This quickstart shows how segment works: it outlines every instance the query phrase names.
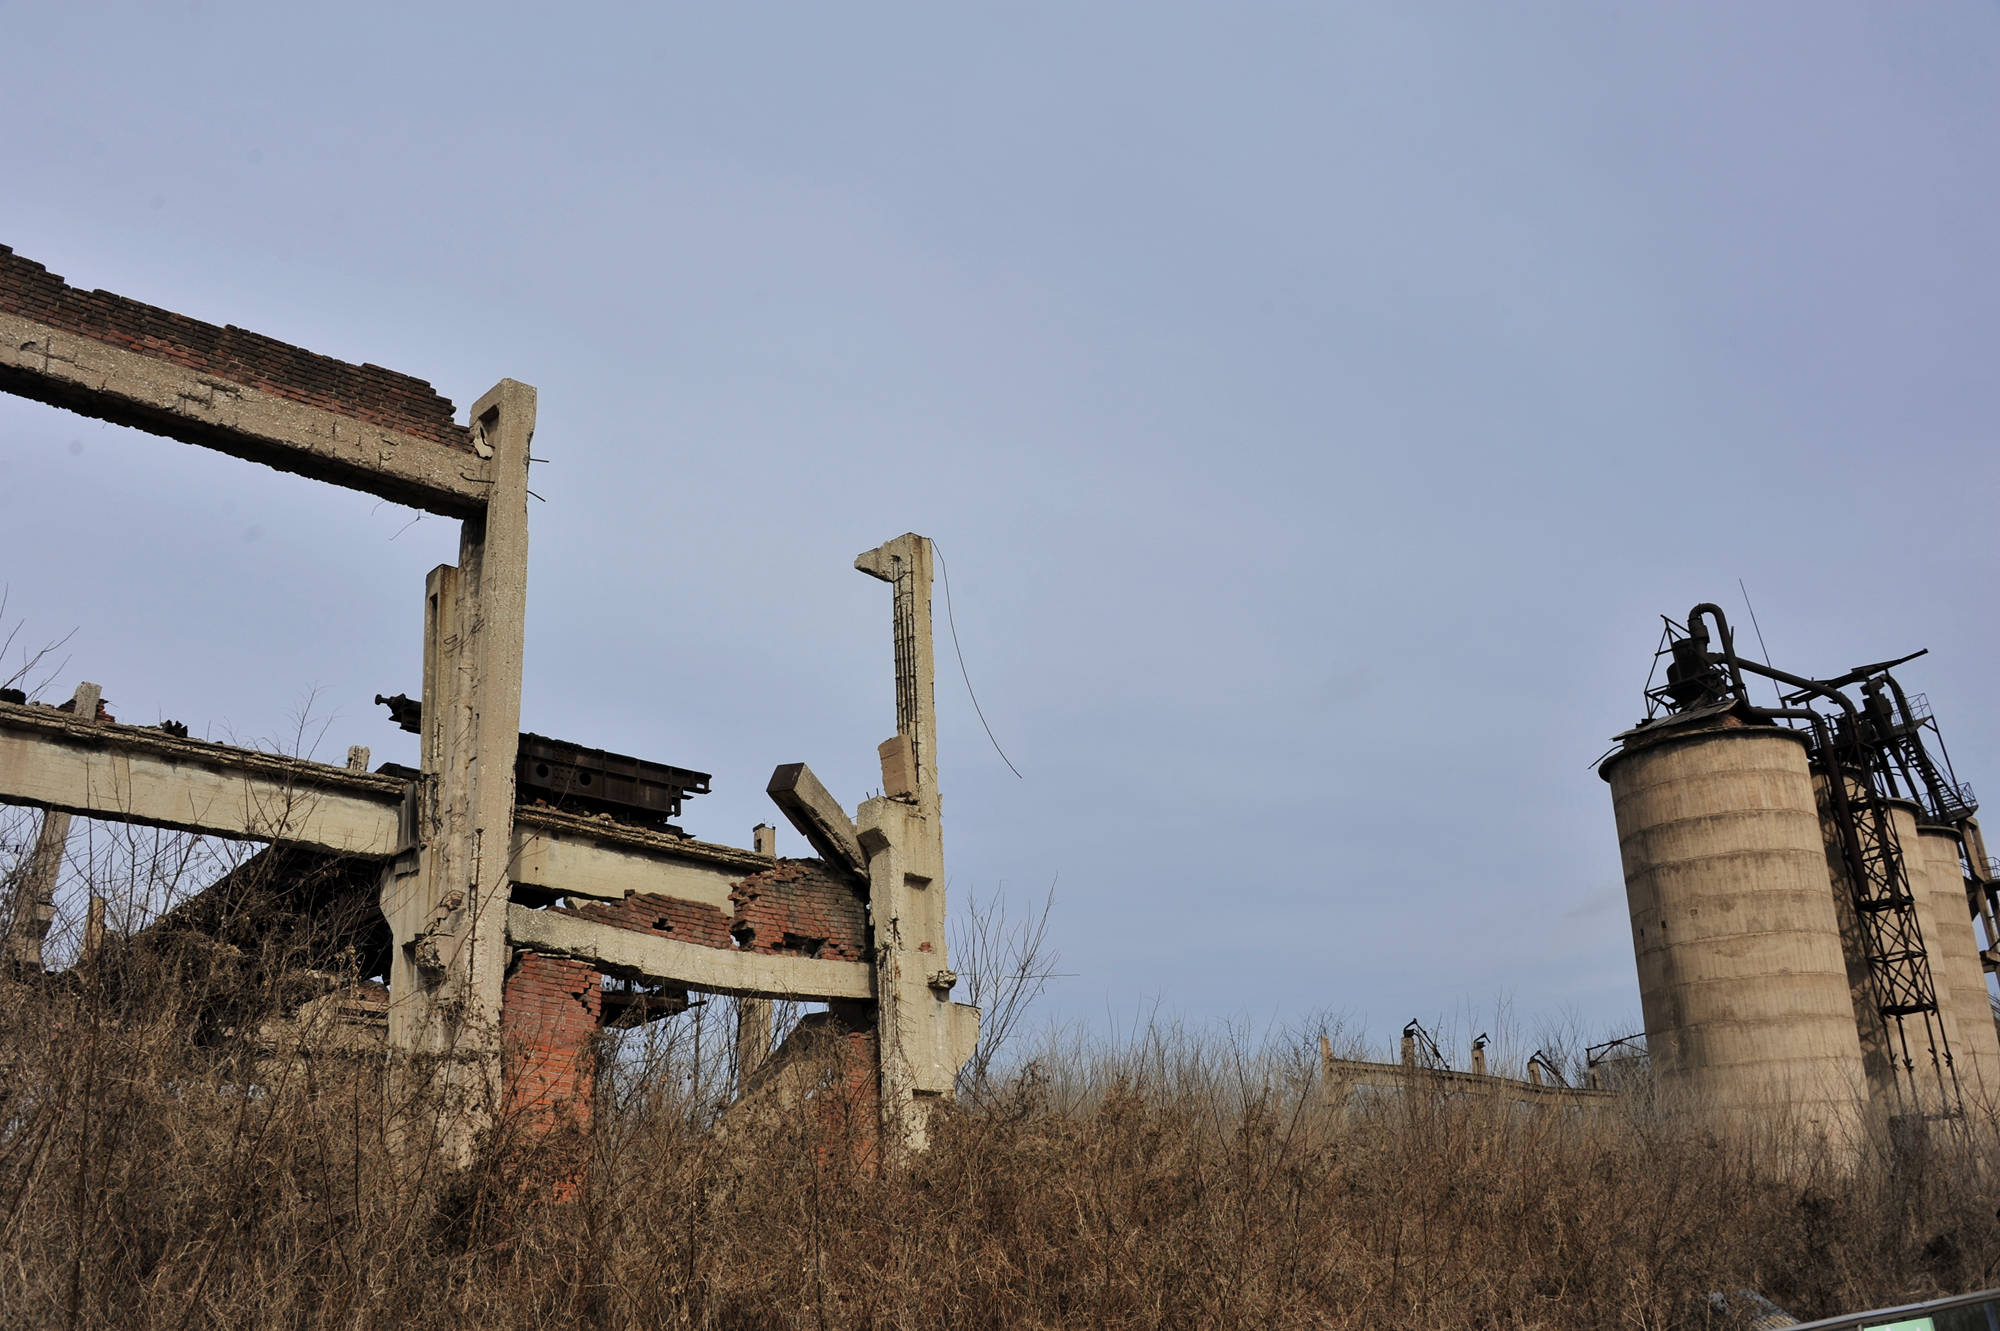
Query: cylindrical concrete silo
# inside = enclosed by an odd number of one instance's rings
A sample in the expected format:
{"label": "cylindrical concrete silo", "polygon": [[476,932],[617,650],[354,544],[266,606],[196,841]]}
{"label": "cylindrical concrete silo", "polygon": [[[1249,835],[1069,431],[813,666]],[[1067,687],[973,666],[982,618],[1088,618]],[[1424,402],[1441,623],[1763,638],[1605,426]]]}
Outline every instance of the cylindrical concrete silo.
{"label": "cylindrical concrete silo", "polygon": [[1919,854],[1913,857],[1913,886],[1925,909],[1923,919],[1926,947],[1942,1004],[1948,1004],[1955,1018],[1951,1044],[1968,1110],[1990,1105],[2000,1106],[2000,1031],[1996,1030],[1966,892],[1958,832],[1948,827],[1926,826],[1918,831]]}
{"label": "cylindrical concrete silo", "polygon": [[[1940,1011],[1926,1021],[1926,1014],[1910,1014],[1902,1019],[1903,1034],[1908,1043],[1907,1056],[1915,1062],[1913,1080],[1922,1109],[1930,1113],[1955,1110],[1961,1099],[1957,1084],[1964,1080],[1962,1045],[1950,974],[1938,965],[1938,940],[1945,930],[1936,914],[1931,886],[1935,875],[1930,851],[1919,831],[1920,806],[1907,800],[1885,800],[1900,849]],[[1942,1039],[1936,1054],[1951,1050],[1954,1070],[1946,1071],[1925,1041],[1927,1027]]]}
{"label": "cylindrical concrete silo", "polygon": [[1600,770],[1611,787],[1619,834],[1649,1046],[1663,1102],[1687,1104],[1723,1130],[1820,1134],[1837,1146],[1852,1147],[1861,1137],[1865,1096],[1859,1044],[1803,734],[1725,719],[1683,726],[1664,725],[1634,733]]}

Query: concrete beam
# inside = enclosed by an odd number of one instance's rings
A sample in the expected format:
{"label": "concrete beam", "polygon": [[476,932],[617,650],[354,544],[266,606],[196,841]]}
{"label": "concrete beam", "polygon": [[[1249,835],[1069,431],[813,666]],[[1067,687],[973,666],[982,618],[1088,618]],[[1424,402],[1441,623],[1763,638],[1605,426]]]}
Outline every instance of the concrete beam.
{"label": "concrete beam", "polygon": [[[13,887],[5,954],[6,962],[30,973],[40,973],[45,967],[44,947],[55,917],[55,896],[65,858],[72,814],[56,810],[44,810],[35,844],[25,862],[18,866]],[[101,704],[101,688],[93,682],[81,682],[74,692],[69,714],[78,719],[95,723]]]}
{"label": "concrete beam", "polygon": [[[398,821],[409,784],[397,778],[177,737],[149,728],[99,724],[48,708],[0,703],[0,802],[237,839],[268,841],[368,859],[389,859],[403,849]],[[517,810],[510,864],[512,881],[580,897],[619,901],[632,892],[648,892],[711,904],[728,913],[731,885],[770,866],[770,859],[756,853],[555,810],[527,807]]]}
{"label": "concrete beam", "polygon": [[729,894],[734,883],[771,867],[769,860],[752,852],[700,842],[569,813],[523,805],[516,811],[510,876],[516,884],[533,886],[570,896],[617,901],[633,893],[650,893],[713,905],[727,915],[734,909]]}
{"label": "concrete beam", "polygon": [[442,1097],[435,1144],[454,1166],[470,1165],[481,1133],[502,1101],[501,1022],[506,972],[505,918],[509,905],[528,566],[527,481],[538,394],[528,385],[504,379],[471,407],[474,439],[491,458],[492,485],[482,512],[462,523],[458,564],[435,568],[426,580],[419,804],[415,821],[415,856],[385,877],[379,899],[393,937],[388,1047],[396,1055],[419,1054],[431,1059],[423,1074]]}
{"label": "concrete beam", "polygon": [[0,390],[444,515],[471,518],[484,510],[493,479],[490,462],[480,456],[349,416],[300,403],[167,360],[103,343],[15,314],[0,312]]}
{"label": "concrete beam", "polygon": [[513,946],[584,961],[598,968],[652,982],[673,984],[715,993],[786,998],[809,1001],[865,1000],[873,996],[872,970],[868,963],[765,954],[704,946],[617,927],[560,912],[513,905],[507,913],[508,940]]}
{"label": "concrete beam", "polygon": [[767,794],[824,861],[865,881],[868,866],[853,822],[842,807],[804,763],[792,763],[776,768],[767,786]]}
{"label": "concrete beam", "polygon": [[336,854],[382,859],[397,853],[400,817],[406,783],[398,779],[233,747],[178,738],[156,730],[81,721],[50,708],[0,703],[0,803],[34,806],[66,813],[234,838],[296,845]]}

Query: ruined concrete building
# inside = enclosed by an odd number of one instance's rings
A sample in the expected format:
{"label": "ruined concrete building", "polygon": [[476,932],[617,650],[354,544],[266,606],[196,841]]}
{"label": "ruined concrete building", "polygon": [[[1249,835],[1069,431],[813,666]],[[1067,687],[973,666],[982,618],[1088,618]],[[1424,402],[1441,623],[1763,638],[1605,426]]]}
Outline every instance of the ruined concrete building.
{"label": "ruined concrete building", "polygon": [[[2000,1048],[1987,977],[1999,962],[1994,862],[1988,858],[1970,788],[1956,780],[1926,700],[1906,692],[1891,671],[1914,657],[1867,665],[1824,680],[1790,673],[1739,655],[1724,613],[1704,603],[1682,624],[1667,620],[1642,723],[1622,734],[1601,767],[1615,808],[1651,1062],[1665,1100],[1721,1135],[1777,1131],[1849,1154],[1877,1141],[1904,1148],[1939,1131],[1990,1130],[2000,1109]],[[1773,707],[1754,703],[1745,677],[1771,682]]]}
{"label": "ruined concrete building", "polygon": [[[421,698],[399,700],[422,740],[419,769],[335,767],[103,720],[92,685],[66,710],[0,700],[0,802],[46,809],[39,846],[19,878],[11,957],[37,969],[69,814],[269,843],[275,879],[296,883],[312,911],[337,914],[363,967],[377,966],[387,985],[305,1003],[289,1020],[306,1024],[333,1013],[351,1030],[378,1029],[394,1068],[434,1090],[430,1128],[450,1160],[467,1162],[495,1117],[511,1112],[544,1122],[578,1119],[589,1107],[592,1041],[602,1023],[694,991],[743,996],[748,1052],[773,998],[825,1002],[890,1144],[922,1145],[928,1104],[950,1091],[977,1038],[977,1010],[951,1001],[933,692],[930,542],[907,534],[859,556],[855,567],[888,585],[895,654],[896,734],[880,747],[883,793],[850,812],[800,763],[778,768],[768,792],[818,857],[778,861],[765,828],[751,850],[698,841],[655,818],[602,818],[585,790],[598,773],[653,794],[696,772],[657,780],[633,760],[586,750],[554,787],[545,765],[567,759],[521,733],[521,664],[527,597],[529,447],[538,415],[535,389],[506,378],[476,400],[463,423],[428,383],[372,365],[352,365],[236,328],[214,326],[101,291],[84,292],[0,246],[0,390],[460,520],[459,562],[435,568],[409,606],[424,635]],[[194,934],[216,926],[198,898],[161,923]]]}

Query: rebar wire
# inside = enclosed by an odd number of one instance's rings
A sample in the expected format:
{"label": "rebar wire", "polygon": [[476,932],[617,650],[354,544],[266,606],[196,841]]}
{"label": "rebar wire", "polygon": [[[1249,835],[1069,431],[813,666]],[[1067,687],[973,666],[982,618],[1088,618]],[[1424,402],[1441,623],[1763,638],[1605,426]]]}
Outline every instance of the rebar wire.
{"label": "rebar wire", "polygon": [[939,547],[933,538],[931,545],[937,557],[946,595],[948,623],[953,640],[954,649],[969,696],[984,730],[998,755],[1018,779],[1025,779],[998,744],[978,702],[967,672],[956,631],[949,582],[948,569]]}

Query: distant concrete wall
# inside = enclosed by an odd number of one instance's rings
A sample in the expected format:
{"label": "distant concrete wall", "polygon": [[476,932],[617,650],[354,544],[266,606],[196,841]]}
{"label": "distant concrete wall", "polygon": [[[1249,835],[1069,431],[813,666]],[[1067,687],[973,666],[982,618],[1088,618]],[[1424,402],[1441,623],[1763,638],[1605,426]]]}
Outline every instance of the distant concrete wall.
{"label": "distant concrete wall", "polygon": [[1540,1109],[1565,1109],[1596,1114],[1614,1110],[1621,1097],[1615,1090],[1571,1087],[1404,1063],[1392,1064],[1334,1058],[1323,1039],[1321,1055],[1321,1102],[1332,1113],[1348,1117],[1363,1110],[1364,1092],[1378,1092],[1398,1096],[1411,1094],[1464,1097],[1503,1106],[1530,1106]]}

